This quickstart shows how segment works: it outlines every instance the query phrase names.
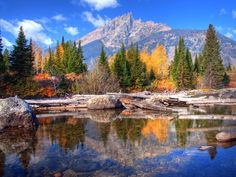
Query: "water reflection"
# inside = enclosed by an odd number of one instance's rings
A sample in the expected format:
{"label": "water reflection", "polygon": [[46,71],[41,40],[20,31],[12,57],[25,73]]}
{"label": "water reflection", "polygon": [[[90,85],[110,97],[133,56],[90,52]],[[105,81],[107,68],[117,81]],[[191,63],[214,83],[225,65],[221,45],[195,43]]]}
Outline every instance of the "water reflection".
{"label": "water reflection", "polygon": [[[210,128],[214,127],[220,127],[224,126],[235,125],[235,122],[230,121],[190,120],[180,120],[176,119],[172,121],[163,115],[158,116],[153,119],[121,119],[117,118],[117,113],[113,112],[89,112],[91,119],[85,119],[73,117],[45,117],[39,119],[40,125],[37,131],[27,130],[10,130],[0,134],[0,176],[16,176],[15,173],[19,176],[49,176],[58,173],[62,175],[70,172],[78,175],[91,176],[110,176],[115,175],[120,176],[135,175],[140,174],[147,175],[146,170],[152,168],[154,177],[158,173],[168,174],[168,165],[172,165],[165,162],[174,154],[176,158],[183,159],[187,162],[189,155],[179,153],[179,149],[183,149],[183,152],[192,153],[189,149],[196,148],[192,156],[197,155],[198,159],[205,158],[202,152],[197,150],[200,146],[205,145],[212,146],[208,150],[208,158],[215,160],[217,156],[224,159],[221,155],[221,149],[233,147],[236,153],[235,146],[236,142],[226,143],[216,143],[215,136],[219,131]],[[195,162],[201,164],[201,160]],[[177,161],[172,162],[177,164]]]}

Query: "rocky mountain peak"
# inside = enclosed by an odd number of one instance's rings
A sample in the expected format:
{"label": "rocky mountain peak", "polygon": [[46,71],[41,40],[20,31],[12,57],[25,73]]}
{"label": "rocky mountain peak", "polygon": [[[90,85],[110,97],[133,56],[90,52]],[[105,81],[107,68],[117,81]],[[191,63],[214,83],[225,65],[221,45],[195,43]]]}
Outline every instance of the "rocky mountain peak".
{"label": "rocky mountain peak", "polygon": [[[168,56],[169,60],[173,60],[174,49],[178,42],[180,36],[184,37],[186,46],[188,47],[194,56],[202,51],[205,42],[205,38],[206,30],[192,30],[172,29],[168,25],[161,23],[156,23],[152,21],[148,21],[144,22],[140,19],[134,19],[132,13],[128,13],[121,16],[115,18],[111,20],[103,26],[100,27],[91,32],[80,39],[83,47],[85,56],[88,64],[92,60],[99,56],[102,45],[105,47],[105,50],[108,55],[112,55],[120,49],[122,42],[127,47],[132,43],[138,43],[141,50],[147,48],[150,52],[159,44],[165,46]],[[221,54],[223,59],[226,66],[230,63],[236,66],[236,42],[218,33],[218,37],[221,47]]]}
{"label": "rocky mountain peak", "polygon": [[166,31],[171,29],[170,27],[164,24],[151,22],[151,21],[146,22],[142,22],[139,18],[139,20],[135,20],[133,17],[132,13],[128,13],[121,16],[115,18],[111,20],[103,26],[100,27],[95,30],[84,37],[80,39],[83,46],[94,41],[100,40],[106,48],[119,48],[121,44],[122,43],[124,43],[127,47],[131,42],[135,43],[142,39],[143,39],[153,33],[157,32]]}

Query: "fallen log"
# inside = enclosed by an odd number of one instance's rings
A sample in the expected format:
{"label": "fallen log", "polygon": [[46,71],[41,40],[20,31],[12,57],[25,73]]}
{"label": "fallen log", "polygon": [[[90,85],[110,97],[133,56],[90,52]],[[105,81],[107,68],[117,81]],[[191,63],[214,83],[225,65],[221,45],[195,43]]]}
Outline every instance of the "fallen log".
{"label": "fallen log", "polygon": [[195,120],[193,119],[204,120],[236,120],[236,115],[178,115],[178,119],[191,119]]}
{"label": "fallen log", "polygon": [[211,104],[215,105],[216,104],[220,104],[222,105],[227,104],[231,103],[230,104],[234,103],[234,104],[236,103],[236,99],[212,99],[214,100],[208,99],[203,99],[201,100],[195,100],[187,101],[186,104],[189,105],[200,105]]}
{"label": "fallen log", "polygon": [[206,128],[208,127],[204,128],[188,128],[187,131],[190,132],[201,132],[216,131],[222,131],[231,130],[235,129],[236,131],[236,126],[220,126],[218,127],[210,127]]}

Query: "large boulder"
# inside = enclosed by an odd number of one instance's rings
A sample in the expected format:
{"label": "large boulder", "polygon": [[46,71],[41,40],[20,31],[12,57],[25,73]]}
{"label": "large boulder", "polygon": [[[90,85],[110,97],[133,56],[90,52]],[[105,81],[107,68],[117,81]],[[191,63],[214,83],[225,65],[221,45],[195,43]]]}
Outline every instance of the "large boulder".
{"label": "large boulder", "polygon": [[38,124],[38,122],[34,113],[33,112],[32,108],[24,101],[23,100],[16,97],[11,97],[9,98],[0,100],[0,131],[6,128],[13,127],[32,127]]}
{"label": "large boulder", "polygon": [[103,95],[98,95],[100,96],[96,96],[88,100],[87,105],[88,109],[97,110],[107,109],[122,108],[122,105],[118,98],[114,97],[115,96]]}

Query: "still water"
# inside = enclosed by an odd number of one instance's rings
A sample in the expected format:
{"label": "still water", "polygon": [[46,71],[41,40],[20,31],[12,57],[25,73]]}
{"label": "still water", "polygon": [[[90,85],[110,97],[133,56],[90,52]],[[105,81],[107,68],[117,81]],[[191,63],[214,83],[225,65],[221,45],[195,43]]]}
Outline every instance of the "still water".
{"label": "still water", "polygon": [[[58,176],[149,176],[172,177],[197,177],[201,176],[214,177],[236,177],[236,142],[226,143],[216,143],[215,136],[219,131],[221,127],[232,130],[236,128],[236,121],[224,120],[171,120],[169,115],[160,115],[155,117],[155,119],[144,119],[140,118],[132,119],[124,119],[102,118],[96,117],[96,113],[90,118],[78,118],[74,116],[46,117],[39,118],[40,124],[37,131],[21,130],[8,130],[0,135],[0,176]],[[209,149],[202,151],[198,149],[202,146],[210,146]],[[231,115],[235,113],[230,112]]]}

